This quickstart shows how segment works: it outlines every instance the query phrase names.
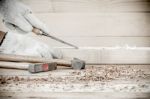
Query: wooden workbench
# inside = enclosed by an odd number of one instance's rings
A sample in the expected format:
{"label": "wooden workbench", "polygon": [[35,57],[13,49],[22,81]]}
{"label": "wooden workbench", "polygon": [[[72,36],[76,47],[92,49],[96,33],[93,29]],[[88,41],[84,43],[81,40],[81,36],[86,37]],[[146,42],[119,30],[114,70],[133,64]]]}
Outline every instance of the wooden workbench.
{"label": "wooden workbench", "polygon": [[127,99],[138,98],[143,99],[149,99],[150,97],[150,65],[99,65],[97,66],[89,66],[84,70],[78,71],[80,70],[73,70],[69,68],[58,68],[57,70],[53,71],[46,72],[34,74],[32,74],[27,71],[22,70],[0,69],[1,80],[0,89],[0,96],[3,98],[15,98],[19,97],[24,98],[38,98],[36,97],[47,98],[49,97],[54,98],[58,98],[60,99],[65,97],[66,98],[82,98],[86,96],[88,98],[96,98],[101,97],[104,99],[108,98]]}

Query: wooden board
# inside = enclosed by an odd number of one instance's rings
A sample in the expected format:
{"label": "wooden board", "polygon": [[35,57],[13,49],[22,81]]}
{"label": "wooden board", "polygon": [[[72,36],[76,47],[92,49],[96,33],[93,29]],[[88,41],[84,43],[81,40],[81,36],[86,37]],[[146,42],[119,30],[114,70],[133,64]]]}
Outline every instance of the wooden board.
{"label": "wooden board", "polygon": [[[22,1],[26,4],[30,6],[33,10],[34,12],[39,13],[43,13],[47,12],[54,13],[68,13],[72,12],[79,13],[77,12],[89,13],[106,12],[139,12],[144,12],[142,13],[149,12],[150,10],[150,4],[149,0],[81,0],[48,0],[20,0]],[[40,6],[40,10],[39,8]]]}
{"label": "wooden board", "polygon": [[126,47],[124,48],[112,47],[108,48],[101,48],[97,49],[91,48],[87,49],[89,48],[83,48],[82,50],[82,48],[78,50],[74,49],[63,49],[62,51],[65,59],[66,58],[72,58],[74,57],[79,58],[84,60],[88,63],[97,64],[150,64],[150,49],[148,48],[132,48]]}
{"label": "wooden board", "polygon": [[70,14],[62,13],[44,13],[42,14],[36,14],[37,17],[42,21],[47,24],[51,32],[51,34],[53,34],[57,36],[76,37],[76,36],[79,37],[103,36],[108,37],[106,36],[113,37],[119,36],[128,37],[147,36],[150,36],[150,32],[149,34],[150,28],[150,19],[149,21],[150,14],[148,13],[98,13],[94,14],[88,13],[90,14],[76,13],[68,13]]}
{"label": "wooden board", "polygon": [[12,92],[4,92],[0,94],[4,95],[0,97],[2,98],[0,99],[15,99],[13,98],[17,99],[21,98],[22,99],[32,99],[30,98],[39,99],[43,98],[46,99],[50,99],[48,98],[57,99],[71,99],[69,98],[74,99],[84,99],[82,98],[91,99],[99,99],[100,96],[103,99],[133,99],[137,98],[138,99],[138,98],[143,99],[149,99],[150,97],[149,95],[150,93],[141,93],[125,92],[126,93],[120,92],[23,92],[25,93],[19,92],[16,93]]}
{"label": "wooden board", "polygon": [[[69,42],[79,47],[124,47],[128,46],[133,47],[150,47],[150,37],[91,37],[93,36],[89,37],[66,37],[56,36],[64,40],[65,41]],[[48,38],[42,38],[42,42],[43,41],[49,45],[49,46],[58,47],[69,47],[69,46],[62,44],[59,43],[55,41]]]}

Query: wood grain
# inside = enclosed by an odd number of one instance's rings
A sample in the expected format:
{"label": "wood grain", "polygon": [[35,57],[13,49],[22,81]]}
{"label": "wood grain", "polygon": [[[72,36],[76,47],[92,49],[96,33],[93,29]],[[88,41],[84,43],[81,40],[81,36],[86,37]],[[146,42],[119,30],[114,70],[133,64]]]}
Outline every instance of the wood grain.
{"label": "wood grain", "polygon": [[150,49],[148,48],[115,48],[109,47],[111,48],[105,48],[93,49],[95,48],[87,49],[83,49],[81,48],[80,50],[66,49],[62,49],[63,54],[65,58],[71,58],[76,57],[84,60],[88,63],[93,64],[150,64]]}
{"label": "wood grain", "polygon": [[78,36],[132,36],[150,36],[150,32],[149,34],[150,28],[150,18],[149,20],[150,14],[148,13],[107,13],[93,14],[89,14],[77,13],[79,14],[73,13],[68,14],[60,13],[46,13],[44,14],[36,14],[37,17],[42,21],[47,24],[50,30],[51,34],[53,34],[57,36],[73,36],[71,37]]}
{"label": "wood grain", "polygon": [[[84,37],[70,37],[56,36],[60,38],[61,38],[61,39],[71,43],[79,47],[117,47],[115,46],[123,47],[127,46],[134,47],[150,47],[150,37],[98,37],[94,36]],[[48,44],[49,46],[54,47],[69,47],[69,46],[62,44],[49,38],[43,37],[42,38],[38,38],[42,41]]]}
{"label": "wood grain", "polygon": [[26,4],[30,6],[33,10],[34,12],[39,13],[43,13],[47,12],[54,13],[76,13],[80,12],[85,13],[91,13],[108,12],[132,12],[149,13],[150,11],[150,1],[148,0],[41,0],[20,0],[22,1]]}

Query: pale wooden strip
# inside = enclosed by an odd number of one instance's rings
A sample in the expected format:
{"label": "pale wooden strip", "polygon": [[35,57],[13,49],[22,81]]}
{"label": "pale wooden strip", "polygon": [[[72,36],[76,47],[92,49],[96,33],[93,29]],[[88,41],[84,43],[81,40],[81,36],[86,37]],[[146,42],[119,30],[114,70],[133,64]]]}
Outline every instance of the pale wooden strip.
{"label": "pale wooden strip", "polygon": [[0,61],[0,68],[7,68],[16,69],[20,69],[27,70],[29,66],[31,63],[24,63],[14,62],[10,62],[6,61],[8,62],[4,61]]}

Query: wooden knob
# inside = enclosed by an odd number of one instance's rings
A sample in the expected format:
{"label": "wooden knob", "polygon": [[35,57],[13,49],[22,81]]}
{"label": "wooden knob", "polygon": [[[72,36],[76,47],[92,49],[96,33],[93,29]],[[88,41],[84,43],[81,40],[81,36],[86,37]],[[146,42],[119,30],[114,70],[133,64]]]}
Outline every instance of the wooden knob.
{"label": "wooden knob", "polygon": [[34,28],[33,28],[32,32],[38,35],[42,34],[42,31],[40,29]]}

